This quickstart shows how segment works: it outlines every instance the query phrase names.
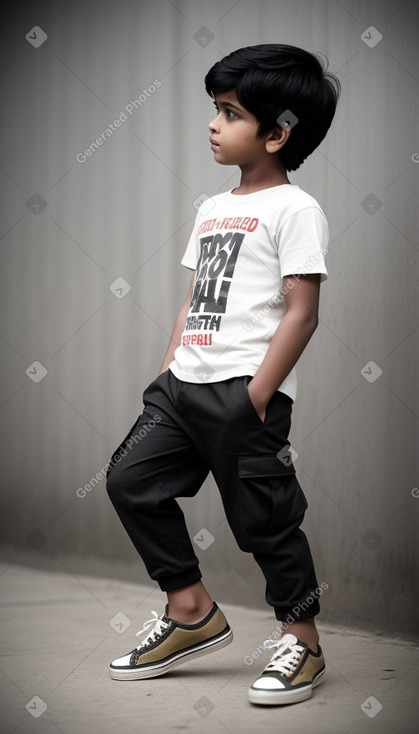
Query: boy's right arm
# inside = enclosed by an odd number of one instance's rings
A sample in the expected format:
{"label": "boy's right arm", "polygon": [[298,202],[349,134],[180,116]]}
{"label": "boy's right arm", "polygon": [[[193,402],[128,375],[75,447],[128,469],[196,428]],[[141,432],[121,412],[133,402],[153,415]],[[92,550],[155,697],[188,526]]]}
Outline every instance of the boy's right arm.
{"label": "boy's right arm", "polygon": [[187,314],[192,296],[193,287],[195,276],[195,271],[193,271],[186,298],[177,316],[170,339],[169,345],[159,372],[160,374],[166,371],[169,365],[173,360],[175,351],[181,342],[181,336],[184,329]]}

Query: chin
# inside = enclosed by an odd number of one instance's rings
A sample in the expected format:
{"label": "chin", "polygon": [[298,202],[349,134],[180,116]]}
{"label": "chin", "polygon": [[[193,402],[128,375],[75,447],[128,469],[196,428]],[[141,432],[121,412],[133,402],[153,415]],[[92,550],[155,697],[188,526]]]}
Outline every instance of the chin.
{"label": "chin", "polygon": [[235,161],[232,161],[225,158],[223,158],[222,154],[219,154],[215,153],[214,156],[214,160],[221,165],[237,165]]}

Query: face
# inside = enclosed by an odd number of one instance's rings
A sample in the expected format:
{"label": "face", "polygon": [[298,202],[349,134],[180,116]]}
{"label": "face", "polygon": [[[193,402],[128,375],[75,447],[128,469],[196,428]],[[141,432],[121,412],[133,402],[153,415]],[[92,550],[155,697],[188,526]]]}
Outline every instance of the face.
{"label": "face", "polygon": [[209,124],[211,149],[214,153],[215,160],[220,164],[245,166],[256,163],[260,164],[261,156],[266,155],[265,139],[257,138],[259,123],[255,116],[240,105],[234,89],[216,94],[215,101],[217,115]]}

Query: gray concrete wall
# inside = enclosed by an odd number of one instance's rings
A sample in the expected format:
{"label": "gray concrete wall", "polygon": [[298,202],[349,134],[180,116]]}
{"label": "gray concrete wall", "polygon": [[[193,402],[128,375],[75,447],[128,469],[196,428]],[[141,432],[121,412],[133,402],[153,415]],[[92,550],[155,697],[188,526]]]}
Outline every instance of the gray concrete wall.
{"label": "gray concrete wall", "polygon": [[[326,54],[344,89],[330,135],[291,180],[317,197],[330,222],[329,280],[322,286],[320,324],[298,367],[299,387],[290,439],[299,455],[295,465],[310,506],[303,526],[310,538],[319,580],[329,586],[322,597],[323,620],[406,634],[418,629],[416,587],[418,520],[418,260],[417,217],[419,158],[418,121],[418,3],[399,0],[363,1],[291,0],[189,2],[182,0],[16,2],[3,5],[0,90],[3,107],[0,162],[2,222],[0,231],[2,380],[0,404],[3,567],[17,561],[76,574],[89,572],[146,582],[146,575],[107,498],[103,479],[82,497],[76,494],[98,474],[141,410],[141,393],[158,369],[189,277],[179,263],[195,216],[194,202],[201,194],[222,191],[238,183],[236,170],[217,166],[207,144],[207,123],[214,109],[203,88],[203,76],[216,59],[240,46],[266,42],[285,42]],[[204,527],[216,538],[207,549],[195,546],[213,597],[263,607],[264,584],[252,558],[238,550],[224,519],[216,487],[210,478],[194,501],[183,501],[192,537]],[[78,157],[142,93],[141,103],[90,158]],[[117,291],[120,277],[130,284]]]}

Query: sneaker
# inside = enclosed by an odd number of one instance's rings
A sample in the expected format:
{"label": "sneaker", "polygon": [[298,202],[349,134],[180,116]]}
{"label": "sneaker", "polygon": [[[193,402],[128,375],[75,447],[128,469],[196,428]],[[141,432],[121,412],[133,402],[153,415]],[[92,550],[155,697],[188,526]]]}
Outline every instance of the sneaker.
{"label": "sneaker", "polygon": [[109,667],[110,677],[117,680],[134,680],[161,676],[181,664],[224,647],[232,642],[233,634],[224,615],[214,601],[213,608],[203,620],[195,624],[187,625],[171,619],[167,616],[168,610],[167,606],[164,614],[159,618],[157,612],[153,611],[153,618],[145,623],[143,628],[136,636],[140,636],[150,630],[136,649],[124,656],[113,661]]}
{"label": "sneaker", "polygon": [[324,680],[325,665],[322,650],[318,644],[318,653],[313,653],[306,643],[299,641],[293,634],[287,634],[278,641],[268,640],[263,644],[267,648],[277,648],[261,675],[253,684],[249,690],[249,701],[254,704],[277,705],[300,702],[311,697],[312,690]]}

